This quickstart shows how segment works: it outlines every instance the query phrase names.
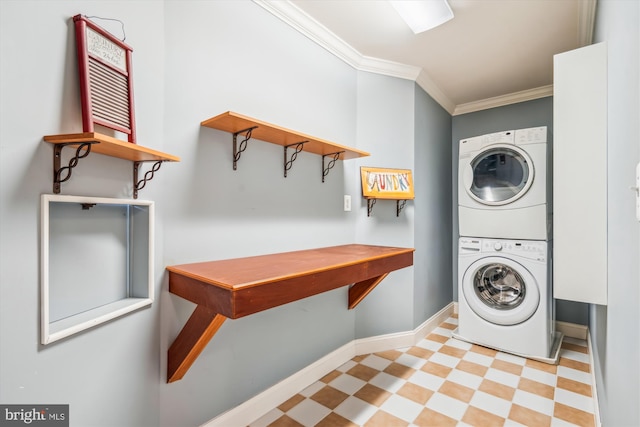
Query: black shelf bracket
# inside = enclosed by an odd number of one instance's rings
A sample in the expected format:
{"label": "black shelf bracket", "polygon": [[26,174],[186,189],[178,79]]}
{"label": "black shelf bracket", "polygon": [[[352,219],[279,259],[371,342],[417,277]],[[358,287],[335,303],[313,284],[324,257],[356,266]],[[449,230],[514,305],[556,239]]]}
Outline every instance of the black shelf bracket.
{"label": "black shelf bracket", "polygon": [[[233,170],[237,170],[237,163],[241,157],[241,153],[245,151],[247,147],[248,142],[252,136],[252,131],[259,126],[254,126],[249,128],[233,133]],[[238,146],[237,140],[237,136],[246,133],[243,139]]]}
{"label": "black shelf bracket", "polygon": [[91,145],[98,142],[84,142],[77,147],[74,157],[70,159],[68,166],[61,167],[62,149],[68,145],[78,145],[74,143],[64,144],[57,144],[54,146],[53,163],[53,190],[54,194],[59,194],[61,190],[61,183],[65,182],[71,178],[73,168],[76,167],[80,159],[87,157],[91,151]]}
{"label": "black shelf bracket", "polygon": [[142,179],[138,179],[139,177],[139,169],[143,161],[134,161],[133,166],[133,198],[137,200],[139,190],[142,190],[146,185],[148,181],[152,180],[155,174],[160,168],[163,161],[161,160],[155,162],[151,169],[145,173]]}
{"label": "black shelf bracket", "polygon": [[367,201],[367,205],[368,211],[367,215],[368,217],[371,216],[372,210],[377,200],[378,199],[372,198],[368,198]]}
{"label": "black shelf bracket", "polygon": [[407,200],[405,199],[403,200],[396,200],[396,216],[399,217],[399,215],[402,210],[406,205]]}
{"label": "black shelf bracket", "polygon": [[[328,174],[330,170],[334,167],[341,154],[342,154],[346,151],[338,151],[340,152],[331,153],[323,155],[322,156],[322,180],[323,184],[325,182],[325,178]],[[329,156],[333,158],[327,163],[325,168],[325,157],[329,157]]]}
{"label": "black shelf bracket", "polygon": [[[284,176],[286,179],[288,170],[290,170],[294,161],[296,160],[297,156],[303,149],[304,144],[310,141],[307,140],[284,146]],[[289,147],[295,147],[295,151],[291,155],[289,160],[287,156],[287,151]]]}

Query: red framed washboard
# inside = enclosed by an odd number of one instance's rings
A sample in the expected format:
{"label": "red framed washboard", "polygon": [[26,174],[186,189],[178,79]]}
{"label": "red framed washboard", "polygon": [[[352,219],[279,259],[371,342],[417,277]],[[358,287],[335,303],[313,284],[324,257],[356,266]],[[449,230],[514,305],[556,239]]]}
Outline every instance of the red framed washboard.
{"label": "red framed washboard", "polygon": [[129,143],[136,143],[135,121],[132,70],[132,48],[127,45],[82,15],[75,15],[74,19],[81,96],[83,132],[94,132],[94,124],[100,125],[127,134]]}

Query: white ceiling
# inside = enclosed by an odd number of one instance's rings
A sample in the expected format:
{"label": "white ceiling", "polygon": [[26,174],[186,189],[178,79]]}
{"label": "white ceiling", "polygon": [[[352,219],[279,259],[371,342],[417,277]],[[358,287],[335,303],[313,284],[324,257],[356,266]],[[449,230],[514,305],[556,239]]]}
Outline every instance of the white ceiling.
{"label": "white ceiling", "polygon": [[451,114],[459,114],[551,95],[553,79],[553,55],[590,44],[592,36],[596,0],[448,0],[455,17],[441,26],[420,34],[415,35],[386,0],[303,0],[277,1],[255,0],[259,4],[358,69],[386,74],[414,80]]}

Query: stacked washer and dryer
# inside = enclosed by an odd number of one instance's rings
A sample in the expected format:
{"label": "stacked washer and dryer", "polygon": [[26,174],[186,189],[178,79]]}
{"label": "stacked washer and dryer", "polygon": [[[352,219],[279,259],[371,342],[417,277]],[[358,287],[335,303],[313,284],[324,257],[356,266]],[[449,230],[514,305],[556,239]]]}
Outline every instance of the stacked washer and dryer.
{"label": "stacked washer and dryer", "polygon": [[547,126],[494,133],[461,140],[459,150],[458,198],[459,206],[458,297],[459,323],[453,337],[484,346],[548,363],[557,363],[562,335],[555,332],[555,306],[552,293],[551,256],[551,239],[552,209],[551,149],[547,145]]}

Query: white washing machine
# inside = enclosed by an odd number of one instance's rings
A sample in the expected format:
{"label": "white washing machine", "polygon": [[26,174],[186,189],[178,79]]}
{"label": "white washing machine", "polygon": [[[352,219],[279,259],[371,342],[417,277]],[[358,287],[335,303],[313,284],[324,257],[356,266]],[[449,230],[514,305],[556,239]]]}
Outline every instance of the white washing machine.
{"label": "white washing machine", "polygon": [[534,241],[495,239],[459,238],[458,283],[458,327],[453,337],[495,349],[548,363],[557,363],[562,335],[555,333],[555,313],[552,293],[549,243],[544,241]]}
{"label": "white washing machine", "polygon": [[548,240],[551,235],[551,151],[547,146],[547,127],[537,127],[510,131],[506,131],[460,140],[459,147],[458,199],[459,209],[459,231],[461,236],[538,240]]}

